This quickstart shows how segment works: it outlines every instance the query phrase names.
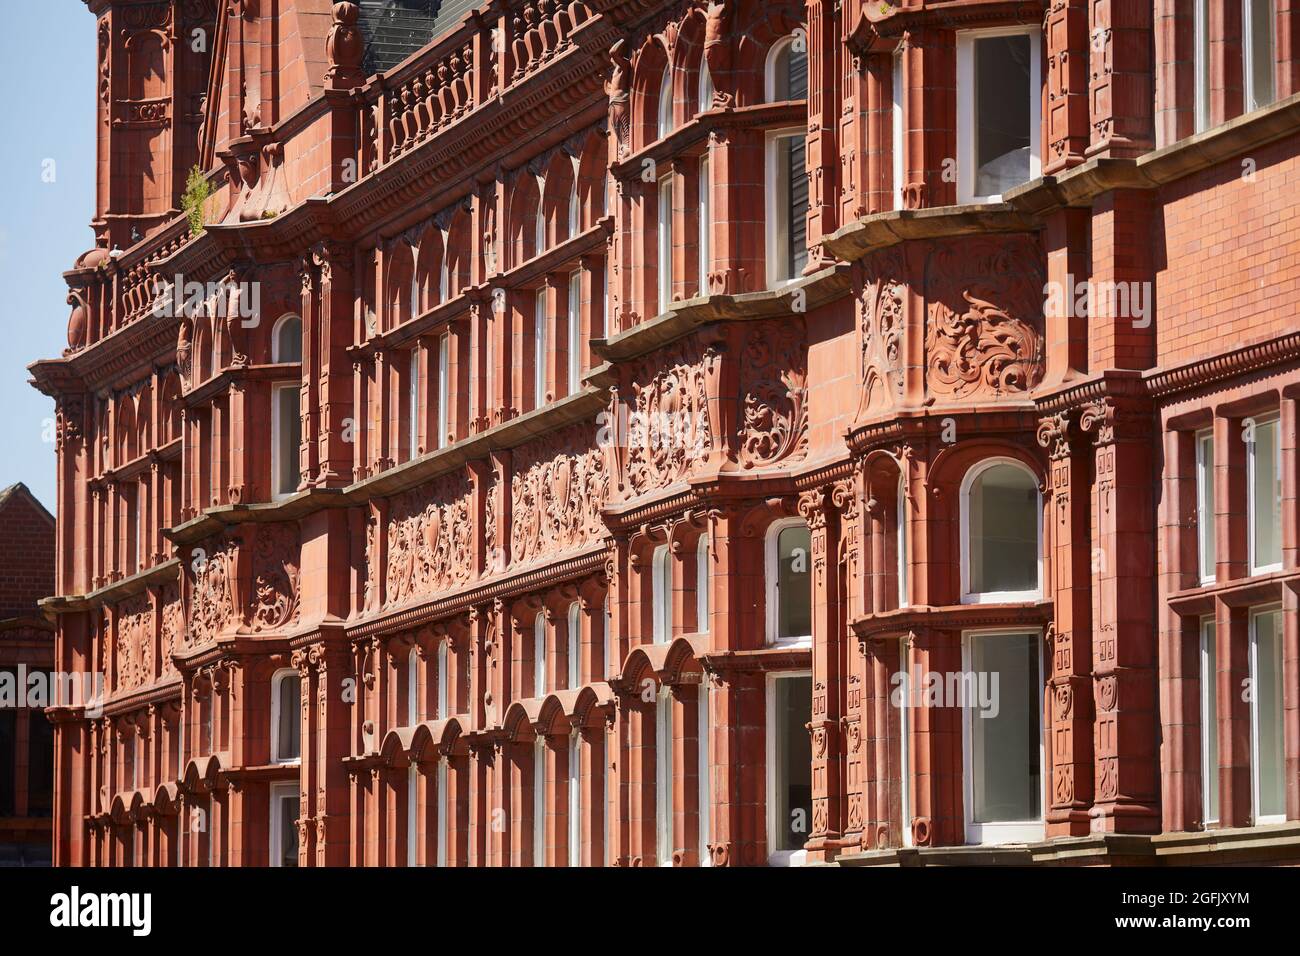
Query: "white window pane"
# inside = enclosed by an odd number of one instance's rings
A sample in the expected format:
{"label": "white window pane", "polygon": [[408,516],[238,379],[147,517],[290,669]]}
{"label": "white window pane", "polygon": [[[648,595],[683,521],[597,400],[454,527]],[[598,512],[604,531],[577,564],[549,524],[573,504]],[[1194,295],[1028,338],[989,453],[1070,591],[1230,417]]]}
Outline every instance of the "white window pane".
{"label": "white window pane", "polygon": [[709,544],[709,538],[707,534],[703,534],[700,538],[697,547],[696,597],[697,601],[697,632],[702,633],[707,633],[709,629],[709,599],[711,558]]}
{"label": "white window pane", "polygon": [[448,440],[448,425],[450,381],[449,357],[450,347],[450,336],[445,334],[439,338],[438,363],[437,447],[444,447]]}
{"label": "white window pane", "polygon": [[811,637],[811,579],[810,575],[811,541],[809,529],[805,526],[793,526],[780,530],[777,542],[777,628],[776,639],[781,640]]}
{"label": "white window pane", "polygon": [[699,169],[699,207],[698,211],[699,229],[698,245],[699,249],[699,295],[708,295],[708,275],[711,265],[711,181],[709,160],[707,155],[701,159]]}
{"label": "white window pane", "polygon": [[447,760],[443,759],[438,762],[437,777],[438,800],[437,833],[437,866],[446,867],[448,863],[448,842],[451,837],[452,829],[450,825],[448,809],[450,805],[448,790],[448,773]]}
{"label": "white window pane", "polygon": [[534,624],[534,696],[541,696],[546,693],[546,641],[545,622],[543,613],[537,613]]}
{"label": "white window pane", "polygon": [[419,694],[418,653],[414,649],[408,654],[407,669],[407,726],[415,726],[419,721],[419,709],[418,702]]}
{"label": "white window pane", "polygon": [[417,349],[413,348],[410,355],[408,380],[409,380],[408,434],[409,442],[409,454],[412,459],[418,455],[419,436],[419,404],[420,382],[419,354]]}
{"label": "white window pane", "polygon": [[546,295],[546,289],[537,291],[535,302],[534,329],[534,407],[540,409],[546,402],[548,335],[548,321]]}
{"label": "white window pane", "polygon": [[1041,814],[1041,788],[1039,638],[1037,634],[976,635],[971,638],[971,671],[977,687],[984,681],[997,705],[986,709],[974,708],[968,711],[971,724],[972,821],[986,823],[1037,820]]}
{"label": "white window pane", "polygon": [[1257,109],[1272,103],[1274,95],[1273,3],[1269,0],[1245,0],[1244,11],[1246,22],[1243,26],[1246,40],[1245,80],[1248,99],[1246,105],[1247,111]]}
{"label": "white window pane", "polygon": [[892,99],[891,115],[892,129],[892,154],[893,204],[895,209],[903,209],[903,179],[905,175],[904,158],[904,89],[903,58],[900,50],[893,57]]}
{"label": "white window pane", "polygon": [[533,858],[532,865],[538,867],[545,865],[545,819],[546,751],[543,737],[536,737],[534,747],[533,816]]}
{"label": "white window pane", "polygon": [[408,767],[407,792],[406,849],[406,866],[412,867],[417,865],[418,857],[418,767],[413,763]]}
{"label": "white window pane", "polygon": [[811,775],[811,742],[806,725],[811,719],[811,676],[778,679],[772,682],[773,704],[774,792],[774,842],[772,852],[802,850],[810,829],[812,798]]}
{"label": "white window pane", "polygon": [[1257,803],[1256,818],[1285,816],[1285,785],[1283,744],[1282,659],[1282,619],[1280,610],[1256,614],[1253,619],[1254,631],[1253,666],[1255,711],[1254,716]]}
{"label": "white window pane", "polygon": [[[299,447],[301,439],[300,392],[296,386],[282,386],[275,390],[277,444],[276,449],[275,490],[278,495],[287,495],[296,492],[300,480],[299,461]],[[214,491],[215,495],[215,471],[214,467]]]}
{"label": "white window pane", "polygon": [[1203,822],[1217,822],[1219,818],[1219,765],[1217,687],[1217,656],[1216,623],[1212,618],[1202,622],[1201,643],[1201,713]]}
{"label": "white window pane", "polygon": [[300,678],[296,675],[285,675],[278,680],[277,691],[279,696],[278,707],[278,729],[277,736],[278,748],[277,759],[284,761],[298,759],[300,755]]}
{"label": "white window pane", "polygon": [[580,605],[574,601],[569,608],[567,626],[567,689],[576,689],[580,683],[580,655],[581,651],[580,634]]}
{"label": "white window pane", "polygon": [[672,624],[672,603],[671,554],[668,546],[662,545],[655,549],[652,567],[652,626],[654,643],[660,644],[669,643]]}
{"label": "white window pane", "polygon": [[673,744],[672,699],[670,693],[662,692],[657,699],[655,752],[656,762],[656,786],[655,797],[657,858],[660,865],[671,865],[673,846],[673,763],[672,758]]}
{"label": "white window pane", "polygon": [[1038,94],[1031,86],[1032,65],[1030,61],[1033,46],[1027,34],[978,38],[974,44],[974,76],[975,118],[974,128],[975,192],[976,196],[997,196],[1029,180],[1031,167],[1031,97]]}
{"label": "white window pane", "polygon": [[983,470],[972,484],[969,493],[969,589],[972,594],[1031,592],[1038,589],[1038,491],[1034,478],[1022,469],[1011,465],[994,465]]}
{"label": "white window pane", "polygon": [[1256,423],[1254,430],[1254,441],[1250,446],[1250,495],[1253,548],[1252,557],[1252,569],[1261,570],[1281,564],[1281,483],[1279,433],[1279,423],[1274,421]]}
{"label": "white window pane", "polygon": [[[281,867],[298,867],[297,796],[279,793],[274,801],[279,818],[277,822],[278,838],[278,858],[277,865]],[[209,849],[211,852],[211,844],[215,841],[209,840]]]}
{"label": "white window pane", "polygon": [[672,73],[671,68],[666,68],[661,83],[658,108],[658,137],[662,138],[670,134],[673,129],[673,106]]}
{"label": "white window pane", "polygon": [[444,719],[449,716],[448,703],[448,685],[449,681],[448,664],[448,652],[447,643],[445,640],[439,644],[437,663],[437,703],[438,711],[436,719]]}
{"label": "white window pane", "polygon": [[674,242],[672,229],[673,191],[671,178],[665,177],[658,184],[658,245],[657,249],[658,291],[658,305],[657,312],[663,312],[668,308],[672,297],[672,288],[673,266],[672,255]]}
{"label": "white window pane", "polygon": [[1197,436],[1197,510],[1199,571],[1202,582],[1215,579],[1217,558],[1215,531],[1214,484],[1214,447],[1212,434],[1202,434]]}
{"label": "white window pane", "polygon": [[568,759],[568,864],[572,867],[581,866],[580,774],[580,735],[575,731],[570,736]]}
{"label": "white window pane", "polygon": [[710,689],[707,680],[698,687],[698,780],[699,786],[698,855],[702,865],[708,865],[710,857],[708,845],[712,840],[711,825],[712,811],[711,760],[711,702]]}
{"label": "white window pane", "polygon": [[577,393],[580,386],[581,368],[581,273],[575,272],[569,276],[567,324],[568,328],[568,394]]}
{"label": "white window pane", "polygon": [[1210,100],[1209,66],[1210,62],[1209,19],[1209,0],[1195,0],[1194,23],[1195,49],[1194,53],[1195,73],[1195,128],[1197,133],[1209,127],[1210,112],[1209,106]]}

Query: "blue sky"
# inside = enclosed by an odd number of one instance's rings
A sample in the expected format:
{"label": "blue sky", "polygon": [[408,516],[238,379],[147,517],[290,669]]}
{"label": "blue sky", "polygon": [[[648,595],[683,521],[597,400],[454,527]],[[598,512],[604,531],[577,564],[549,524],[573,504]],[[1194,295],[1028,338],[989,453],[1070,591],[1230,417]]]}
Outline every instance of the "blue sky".
{"label": "blue sky", "polygon": [[[95,20],[81,0],[41,0],[35,3],[5,3],[5,27],[0,32],[0,83],[7,92],[0,100],[0,281],[4,304],[0,317],[0,489],[22,480],[53,513],[55,509],[55,454],[52,439],[53,402],[30,387],[27,366],[38,358],[58,357],[66,346],[67,288],[60,275],[94,242],[89,223],[93,216],[95,161]],[[42,181],[47,160],[53,160],[54,182]]]}

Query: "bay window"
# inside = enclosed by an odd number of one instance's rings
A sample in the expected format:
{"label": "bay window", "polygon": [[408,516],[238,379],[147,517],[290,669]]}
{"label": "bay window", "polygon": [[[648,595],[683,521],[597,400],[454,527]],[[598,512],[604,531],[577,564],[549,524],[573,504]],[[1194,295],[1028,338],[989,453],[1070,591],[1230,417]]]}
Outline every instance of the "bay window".
{"label": "bay window", "polygon": [[1041,151],[1040,142],[1041,85],[1040,70],[1040,31],[1036,28],[1015,27],[959,32],[957,41],[958,149],[958,202],[999,202],[1004,192],[1040,176]]}

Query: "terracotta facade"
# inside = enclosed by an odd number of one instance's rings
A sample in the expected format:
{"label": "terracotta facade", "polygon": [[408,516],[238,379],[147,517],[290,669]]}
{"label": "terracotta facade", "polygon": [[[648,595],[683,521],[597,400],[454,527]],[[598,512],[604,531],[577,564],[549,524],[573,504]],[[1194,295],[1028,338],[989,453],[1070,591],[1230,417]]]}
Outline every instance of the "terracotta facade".
{"label": "terracotta facade", "polygon": [[[1300,860],[1300,457],[1298,453],[1300,242],[1294,175],[1300,152],[1300,11],[1290,1],[1109,3],[493,0],[438,26],[426,45],[391,69],[367,76],[368,13],[355,4],[304,0],[87,0],[99,32],[97,245],[69,270],[69,349],[31,367],[37,387],[57,399],[59,504],[56,667],[106,675],[104,714],[56,708],[55,861],[61,865],[693,865]],[[951,694],[1001,680],[984,716]],[[193,166],[208,188],[185,190]]]}

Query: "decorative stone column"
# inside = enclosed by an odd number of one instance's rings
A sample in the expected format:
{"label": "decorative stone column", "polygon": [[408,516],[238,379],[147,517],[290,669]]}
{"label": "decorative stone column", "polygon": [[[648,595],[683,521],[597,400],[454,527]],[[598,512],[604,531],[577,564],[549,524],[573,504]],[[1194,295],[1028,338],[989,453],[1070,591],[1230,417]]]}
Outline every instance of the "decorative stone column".
{"label": "decorative stone column", "polygon": [[1048,668],[1049,753],[1051,781],[1046,818],[1048,836],[1081,836],[1089,833],[1089,811],[1093,792],[1093,740],[1090,656],[1081,652],[1091,631],[1091,602],[1090,505],[1089,497],[1075,489],[1087,486],[1088,460],[1071,444],[1072,423],[1070,411],[1039,419],[1037,442],[1049,452],[1050,464],[1047,494],[1048,513],[1044,549],[1050,548],[1052,579],[1044,583],[1045,596],[1053,601],[1054,618],[1045,635]]}
{"label": "decorative stone column", "polygon": [[1108,396],[1088,404],[1080,415],[1080,429],[1095,435],[1093,508],[1099,549],[1093,562],[1093,691],[1095,711],[1095,802],[1091,811],[1092,831],[1146,833],[1159,829],[1156,684],[1158,624],[1154,606],[1154,570],[1156,566],[1150,411],[1143,400]]}

